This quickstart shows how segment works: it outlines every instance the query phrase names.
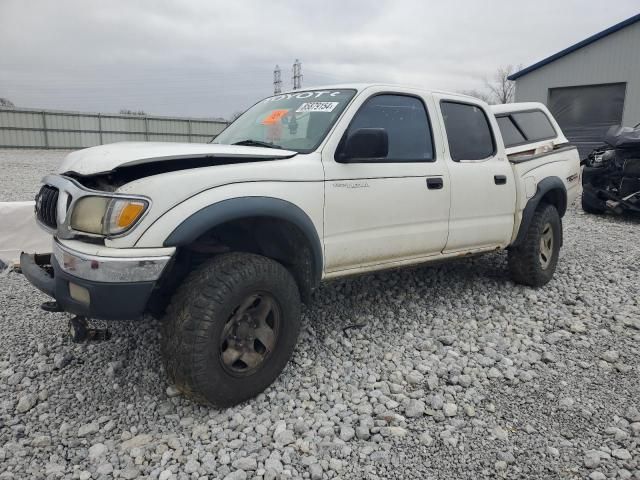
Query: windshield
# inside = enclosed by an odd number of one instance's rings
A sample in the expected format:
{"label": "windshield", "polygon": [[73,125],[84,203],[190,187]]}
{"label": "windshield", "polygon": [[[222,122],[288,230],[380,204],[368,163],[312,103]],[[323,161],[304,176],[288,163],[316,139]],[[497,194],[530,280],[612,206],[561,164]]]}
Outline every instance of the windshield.
{"label": "windshield", "polygon": [[257,103],[243,114],[214,139],[212,143],[225,144],[234,144],[280,148],[305,153],[313,151],[322,141],[328,132],[355,94],[355,90],[346,89],[344,90],[313,90],[288,93],[269,97]]}

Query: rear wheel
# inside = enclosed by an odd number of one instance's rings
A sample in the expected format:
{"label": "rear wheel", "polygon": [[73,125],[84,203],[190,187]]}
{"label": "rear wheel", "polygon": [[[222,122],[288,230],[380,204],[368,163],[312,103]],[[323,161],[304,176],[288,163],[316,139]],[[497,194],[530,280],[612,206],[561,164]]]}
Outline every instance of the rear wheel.
{"label": "rear wheel", "polygon": [[562,238],[562,226],[560,217],[556,208],[552,205],[542,204],[537,209],[530,223],[524,239],[520,245],[509,249],[508,258],[509,268],[512,279],[518,283],[534,287],[540,287],[549,282],[553,276],[557,265]]}
{"label": "rear wheel", "polygon": [[180,391],[195,400],[221,406],[231,406],[259,394],[277,378],[293,352],[300,327],[300,299],[297,286],[291,274],[279,263],[261,256],[243,253],[231,253],[215,257],[190,274],[174,296],[163,323],[162,352],[168,375]]}

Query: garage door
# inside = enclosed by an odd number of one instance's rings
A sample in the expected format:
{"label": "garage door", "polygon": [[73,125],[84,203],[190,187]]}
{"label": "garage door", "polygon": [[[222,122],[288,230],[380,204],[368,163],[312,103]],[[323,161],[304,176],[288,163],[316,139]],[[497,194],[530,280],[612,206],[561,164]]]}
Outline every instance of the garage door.
{"label": "garage door", "polygon": [[558,122],[567,138],[579,148],[581,158],[583,158],[595,147],[602,144],[604,136],[610,126],[621,124],[625,97],[626,83],[621,83],[557,88],[549,89],[549,98],[548,107]]}

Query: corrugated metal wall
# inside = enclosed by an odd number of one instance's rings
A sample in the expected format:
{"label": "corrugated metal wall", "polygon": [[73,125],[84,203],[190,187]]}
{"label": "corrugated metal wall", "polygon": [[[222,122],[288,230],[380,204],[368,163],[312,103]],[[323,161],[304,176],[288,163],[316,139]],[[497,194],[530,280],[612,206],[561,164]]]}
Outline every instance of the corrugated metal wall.
{"label": "corrugated metal wall", "polygon": [[194,118],[180,118],[153,116],[142,116],[88,113],[64,111],[0,108],[0,148],[52,148],[75,149],[122,141],[159,141],[205,143],[225,129],[228,123],[223,121]]}
{"label": "corrugated metal wall", "polygon": [[640,23],[635,23],[625,28],[527,74],[516,80],[516,101],[536,101],[548,104],[549,89],[560,87],[591,85],[626,82],[626,91],[623,118],[623,125],[632,126],[640,122]]}

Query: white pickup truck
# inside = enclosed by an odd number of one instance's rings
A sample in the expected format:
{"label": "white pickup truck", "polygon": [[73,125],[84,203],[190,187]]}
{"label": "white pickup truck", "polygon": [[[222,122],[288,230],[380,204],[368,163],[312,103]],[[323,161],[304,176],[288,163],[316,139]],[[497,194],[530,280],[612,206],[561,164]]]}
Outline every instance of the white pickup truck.
{"label": "white pickup truck", "polygon": [[53,235],[52,255],[21,255],[21,270],[35,286],[55,299],[47,308],[89,318],[113,320],[137,318],[149,310],[163,317],[162,350],[168,376],[183,393],[197,400],[227,407],[258,394],[276,379],[293,352],[300,326],[300,305],[322,281],[350,275],[508,249],[509,269],[515,282],[539,288],[553,277],[562,241],[561,218],[581,190],[579,157],[547,109],[539,103],[513,104],[490,107],[475,97],[392,85],[357,84],[291,92],[266,98],[251,107],[210,144],[120,143],[71,152],[57,174],[45,177],[36,201],[36,220]]}

